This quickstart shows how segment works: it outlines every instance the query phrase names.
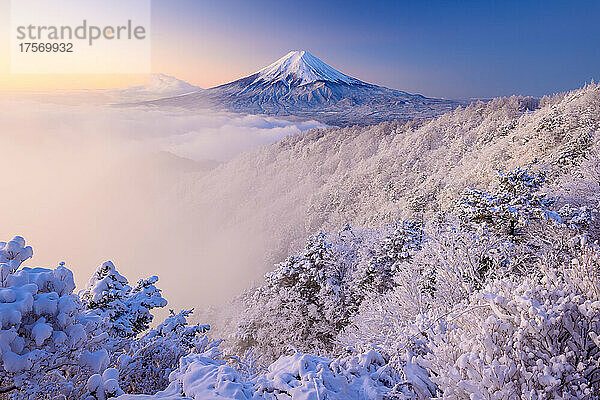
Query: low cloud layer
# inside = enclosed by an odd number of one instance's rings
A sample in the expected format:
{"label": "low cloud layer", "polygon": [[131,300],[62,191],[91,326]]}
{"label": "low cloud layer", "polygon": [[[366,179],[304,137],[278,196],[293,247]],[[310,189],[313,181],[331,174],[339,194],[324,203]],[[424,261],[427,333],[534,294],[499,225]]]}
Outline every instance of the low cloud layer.
{"label": "low cloud layer", "polygon": [[[244,259],[263,247],[260,232],[220,231],[215,222],[207,223],[211,210],[199,210],[191,200],[191,182],[206,173],[207,160],[223,162],[242,152],[319,125],[315,123],[294,123],[275,118],[221,113],[132,108],[117,108],[76,102],[68,97],[42,101],[25,97],[0,97],[0,240],[6,240],[17,234],[24,236],[35,252],[31,265],[53,266],[64,260],[75,271],[78,285],[82,287],[96,267],[110,258],[131,281],[154,274],[160,275],[160,286],[173,307],[201,307],[224,300],[244,287],[257,276],[256,271],[233,271],[230,266],[244,265]],[[182,279],[194,283],[184,285],[195,290],[183,293],[179,286]],[[237,251],[229,251],[235,244]]]}

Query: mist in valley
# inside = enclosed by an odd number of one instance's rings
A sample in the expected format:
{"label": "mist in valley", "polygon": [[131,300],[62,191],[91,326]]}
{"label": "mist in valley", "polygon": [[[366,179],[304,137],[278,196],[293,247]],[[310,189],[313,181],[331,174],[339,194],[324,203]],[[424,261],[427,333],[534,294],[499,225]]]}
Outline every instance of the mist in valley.
{"label": "mist in valley", "polygon": [[[263,272],[272,266],[265,264],[266,239],[263,232],[242,219],[233,224],[222,220],[231,212],[221,201],[198,206],[194,183],[224,162],[240,153],[320,125],[316,123],[290,123],[276,118],[209,112],[187,112],[171,109],[116,108],[96,103],[87,93],[74,98],[89,99],[75,103],[70,95],[3,96],[0,100],[0,140],[1,144],[0,171],[1,208],[0,215],[0,237],[7,239],[20,234],[35,248],[34,257],[26,265],[56,266],[61,260],[74,271],[78,288],[82,289],[99,264],[111,259],[132,284],[138,279],[153,275],[159,275],[159,285],[171,308],[198,308],[221,303],[261,278]],[[233,207],[245,199],[227,199],[227,207]]]}

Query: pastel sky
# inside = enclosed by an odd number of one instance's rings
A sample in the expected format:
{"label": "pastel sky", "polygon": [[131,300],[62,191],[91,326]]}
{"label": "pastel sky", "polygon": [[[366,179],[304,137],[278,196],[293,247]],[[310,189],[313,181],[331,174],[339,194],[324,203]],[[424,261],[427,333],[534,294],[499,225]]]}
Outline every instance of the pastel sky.
{"label": "pastel sky", "polygon": [[[373,1],[306,0],[300,1],[260,0],[155,0],[152,4],[152,71],[172,75],[202,87],[210,87],[250,74],[292,50],[307,50],[333,67],[362,80],[429,96],[452,98],[489,97],[514,94],[541,95],[574,88],[600,76],[600,23],[600,1],[509,0],[501,1]],[[12,75],[8,73],[8,0],[0,0],[0,34],[4,40],[0,44],[0,90],[21,89],[57,89],[110,87],[138,84],[146,80],[146,75]]]}

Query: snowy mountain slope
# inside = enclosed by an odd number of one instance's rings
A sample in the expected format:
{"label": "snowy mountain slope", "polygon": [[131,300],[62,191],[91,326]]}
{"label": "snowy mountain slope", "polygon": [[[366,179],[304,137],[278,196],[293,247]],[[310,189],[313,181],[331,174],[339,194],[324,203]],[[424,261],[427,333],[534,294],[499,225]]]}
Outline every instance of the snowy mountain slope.
{"label": "snowy mountain slope", "polygon": [[353,127],[312,130],[245,154],[219,167],[192,183],[194,196],[188,200],[199,209],[212,210],[205,223],[238,232],[264,232],[265,253],[269,253],[269,261],[280,260],[281,256],[300,247],[307,236],[320,230],[335,231],[347,222],[361,226],[376,226],[423,209],[435,210],[448,208],[466,186],[485,187],[496,178],[496,170],[513,169],[519,166],[549,169],[555,175],[567,171],[569,159],[578,156],[591,141],[591,133],[600,130],[600,86],[591,86],[544,102],[538,110],[536,100],[517,97],[503,98],[462,108],[421,124],[384,123],[368,127]]}
{"label": "snowy mountain slope", "polygon": [[106,93],[114,96],[116,102],[122,102],[141,101],[181,95],[194,92],[202,91],[203,89],[171,76],[163,74],[156,73],[151,75],[149,81],[143,85],[129,87],[122,89],[115,89],[107,90]]}
{"label": "snowy mountain slope", "polygon": [[329,66],[306,51],[291,51],[283,57],[266,67],[257,72],[255,81],[252,84],[263,82],[270,83],[281,81],[290,85],[304,85],[317,81],[321,81],[350,84],[357,84],[364,85],[364,83],[340,72]]}
{"label": "snowy mountain slope", "polygon": [[277,61],[251,75],[232,82],[203,91],[145,103],[153,105],[192,108],[217,108],[237,112],[286,116],[307,119],[314,119],[328,124],[343,126],[356,124],[365,125],[393,119],[403,120],[432,117],[454,108],[460,104],[454,101],[428,98],[367,83],[344,74],[329,66],[306,51],[292,51]]}

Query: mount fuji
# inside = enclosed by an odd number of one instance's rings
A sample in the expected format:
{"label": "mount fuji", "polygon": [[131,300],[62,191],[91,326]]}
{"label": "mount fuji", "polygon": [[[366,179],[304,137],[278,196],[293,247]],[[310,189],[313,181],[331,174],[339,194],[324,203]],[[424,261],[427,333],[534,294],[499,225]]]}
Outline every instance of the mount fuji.
{"label": "mount fuji", "polygon": [[188,108],[213,108],[236,112],[285,116],[294,119],[313,119],[331,125],[341,126],[358,124],[363,125],[372,124],[387,120],[398,119],[403,120],[432,117],[456,108],[460,103],[450,100],[429,98],[364,82],[349,76],[331,67],[307,51],[291,51],[283,57],[253,74],[235,81],[209,89],[172,97],[147,102],[143,104],[162,106],[172,106]]}

